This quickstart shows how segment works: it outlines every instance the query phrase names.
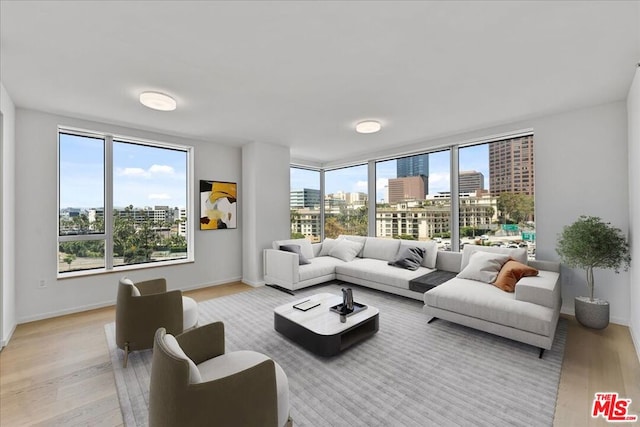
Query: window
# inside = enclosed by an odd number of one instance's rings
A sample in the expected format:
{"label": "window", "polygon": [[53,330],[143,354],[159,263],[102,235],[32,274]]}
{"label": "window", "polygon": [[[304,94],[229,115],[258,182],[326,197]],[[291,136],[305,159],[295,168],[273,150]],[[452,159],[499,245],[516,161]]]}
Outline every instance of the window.
{"label": "window", "polygon": [[[314,171],[314,179],[320,179],[324,173],[325,191],[319,195],[324,198],[324,236],[333,238],[341,234],[368,235],[368,208],[375,209],[375,236],[425,241],[435,240],[440,250],[456,250],[468,244],[527,247],[530,258],[535,258],[534,175],[533,134],[522,135],[465,145],[452,144],[449,148],[387,160],[371,161],[366,165],[323,171]],[[375,175],[375,199],[368,200],[368,166]],[[292,234],[296,226],[303,230],[301,222],[295,222],[292,214]],[[294,198],[293,192],[294,172],[292,167],[292,207]]]}
{"label": "window", "polygon": [[325,171],[325,197],[324,201],[325,215],[324,229],[325,237],[334,238],[341,234],[360,235],[364,236],[368,235],[368,172],[367,165],[358,165],[329,171]]}
{"label": "window", "polygon": [[59,194],[58,271],[60,275],[91,270],[111,270],[133,265],[193,260],[190,239],[192,227],[188,222],[191,190],[190,159],[191,148],[158,143],[146,142],[69,130],[59,130]]}
{"label": "window", "polygon": [[320,171],[291,167],[290,170],[290,208],[291,238],[306,238],[314,243],[321,241],[321,229],[320,210],[321,204],[320,181]]}
{"label": "window", "polygon": [[459,225],[461,243],[509,247],[527,247],[531,258],[535,258],[534,177],[533,134],[459,148]]}
{"label": "window", "polygon": [[440,249],[447,249],[450,236],[450,156],[449,149],[413,156],[376,162],[376,237],[398,238],[412,240],[437,240]]}

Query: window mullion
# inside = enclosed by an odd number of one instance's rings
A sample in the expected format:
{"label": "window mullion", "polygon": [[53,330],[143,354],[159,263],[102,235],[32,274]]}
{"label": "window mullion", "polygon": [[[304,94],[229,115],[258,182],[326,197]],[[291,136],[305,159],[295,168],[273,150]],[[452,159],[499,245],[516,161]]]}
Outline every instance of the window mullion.
{"label": "window mullion", "polygon": [[114,226],[113,211],[113,136],[107,135],[105,138],[105,151],[104,186],[105,184],[104,192],[105,196],[104,217],[105,235],[106,235],[104,252],[105,254],[105,270],[113,270],[113,226]]}

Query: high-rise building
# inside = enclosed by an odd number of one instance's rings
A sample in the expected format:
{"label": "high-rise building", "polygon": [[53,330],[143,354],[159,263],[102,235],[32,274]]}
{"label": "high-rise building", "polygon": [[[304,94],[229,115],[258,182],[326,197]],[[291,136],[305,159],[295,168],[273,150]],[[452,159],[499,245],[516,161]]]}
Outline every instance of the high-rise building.
{"label": "high-rise building", "polygon": [[476,192],[479,190],[484,190],[484,175],[480,172],[474,170],[472,171],[461,171],[459,174],[459,193],[469,193]]}
{"label": "high-rise building", "polygon": [[389,202],[391,204],[406,200],[423,200],[425,197],[424,181],[422,176],[412,176],[401,178],[389,179],[388,184]]}
{"label": "high-rise building", "polygon": [[424,193],[420,198],[424,198],[428,193],[429,160],[429,155],[427,154],[418,155],[397,159],[397,178],[420,176],[423,179]]}
{"label": "high-rise building", "polygon": [[290,190],[290,208],[292,209],[320,207],[320,190],[305,188],[301,190]]}
{"label": "high-rise building", "polygon": [[492,196],[496,196],[503,192],[509,192],[530,195],[534,196],[534,164],[533,135],[524,136],[496,142],[489,144],[490,191]]}

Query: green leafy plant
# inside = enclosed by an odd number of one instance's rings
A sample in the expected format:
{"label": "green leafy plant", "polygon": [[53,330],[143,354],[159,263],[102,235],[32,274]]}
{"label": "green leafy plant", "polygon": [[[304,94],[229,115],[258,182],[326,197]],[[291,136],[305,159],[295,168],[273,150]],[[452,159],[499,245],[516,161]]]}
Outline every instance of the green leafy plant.
{"label": "green leafy plant", "polygon": [[594,279],[593,268],[613,269],[617,274],[622,266],[626,272],[629,268],[631,260],[628,241],[620,229],[612,226],[609,222],[604,222],[600,217],[586,216],[580,216],[578,220],[572,224],[564,227],[563,231],[559,236],[556,249],[563,263],[572,268],[581,268],[586,270],[587,285],[590,293],[590,300],[594,301]]}

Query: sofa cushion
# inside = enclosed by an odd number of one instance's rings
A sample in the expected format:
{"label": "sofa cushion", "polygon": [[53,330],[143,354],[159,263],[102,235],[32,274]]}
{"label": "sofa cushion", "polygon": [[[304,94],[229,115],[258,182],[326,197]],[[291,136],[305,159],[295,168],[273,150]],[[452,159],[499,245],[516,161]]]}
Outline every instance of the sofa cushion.
{"label": "sofa cushion", "polygon": [[366,236],[352,235],[338,235],[338,240],[342,239],[346,239],[352,241],[358,242],[362,244],[362,247],[360,251],[357,255],[358,257],[362,257],[362,252],[367,238]]}
{"label": "sofa cushion", "polygon": [[398,252],[396,258],[388,263],[390,265],[414,271],[420,266],[425,254],[425,249],[413,246],[403,245]]}
{"label": "sofa cushion", "polygon": [[550,336],[554,309],[544,306],[516,300],[514,293],[507,293],[492,285],[466,279],[454,278],[426,292],[424,296],[425,303],[429,306],[498,324],[507,326],[545,336]]}
{"label": "sofa cushion", "polygon": [[322,245],[319,253],[318,256],[328,256],[330,251],[334,247],[338,240],[330,238],[325,238],[322,243]]}
{"label": "sofa cushion", "polygon": [[493,283],[496,279],[503,265],[509,260],[509,256],[503,254],[484,252],[476,252],[471,255],[468,265],[457,275],[458,278],[467,279],[488,283]]}
{"label": "sofa cushion", "polygon": [[369,237],[366,240],[362,253],[362,258],[370,258],[388,261],[392,261],[398,252],[400,245],[400,241],[397,239]]}
{"label": "sofa cushion", "polygon": [[519,248],[517,249],[511,248],[493,247],[467,244],[463,247],[461,266],[461,271],[465,268],[469,262],[470,257],[476,252],[484,252],[502,254],[507,254],[513,259],[526,265],[528,257],[526,248]]}
{"label": "sofa cushion", "polygon": [[425,249],[425,254],[422,261],[421,265],[427,268],[432,269],[436,269],[436,262],[438,254],[438,244],[434,241],[421,241],[401,240],[401,246],[413,246],[423,248]]}
{"label": "sofa cushion", "polygon": [[363,244],[359,242],[346,239],[339,239],[335,246],[329,251],[329,256],[342,260],[346,262],[352,261],[362,250]]}
{"label": "sofa cushion", "polygon": [[294,244],[291,244],[287,245],[280,245],[279,250],[295,253],[299,255],[299,265],[303,265],[308,264],[311,262],[301,253],[301,249],[300,245]]}
{"label": "sofa cushion", "polygon": [[279,249],[283,245],[290,245],[292,244],[299,245],[301,250],[301,254],[308,259],[313,259],[314,255],[313,249],[310,241],[306,239],[302,238],[298,239],[278,240],[273,242],[273,249]]}
{"label": "sofa cushion", "polygon": [[405,289],[409,289],[409,281],[433,271],[424,267],[420,267],[414,271],[403,269],[388,265],[385,261],[368,258],[362,258],[336,266],[336,273],[345,276],[354,277],[359,279]]}
{"label": "sofa cushion", "polygon": [[329,256],[320,256],[311,260],[310,264],[298,266],[299,280],[303,281],[329,275],[335,274],[335,270],[337,265],[345,264],[343,260]]}
{"label": "sofa cushion", "polygon": [[494,283],[495,286],[507,292],[514,292],[517,282],[523,277],[534,276],[538,275],[538,270],[532,267],[510,259],[502,267]]}

